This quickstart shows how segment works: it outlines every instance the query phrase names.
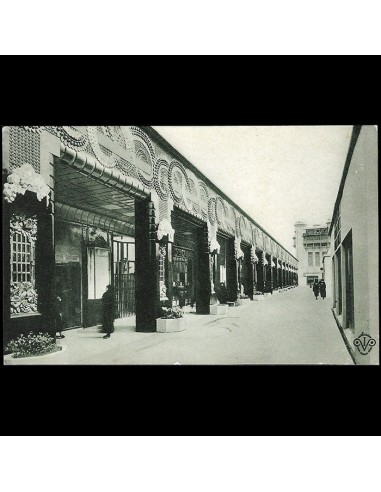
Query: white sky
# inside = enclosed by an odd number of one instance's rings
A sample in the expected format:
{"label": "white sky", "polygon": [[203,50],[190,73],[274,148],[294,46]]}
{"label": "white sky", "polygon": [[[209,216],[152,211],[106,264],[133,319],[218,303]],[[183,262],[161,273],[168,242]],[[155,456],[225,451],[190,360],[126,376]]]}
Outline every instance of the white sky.
{"label": "white sky", "polygon": [[291,253],[295,255],[292,238],[294,234],[294,223],[298,220],[305,220],[308,225],[319,224],[323,225],[331,218],[343,170],[351,136],[352,126],[279,126],[267,127],[233,126],[185,127],[155,126],[154,128],[173,146],[276,239]]}

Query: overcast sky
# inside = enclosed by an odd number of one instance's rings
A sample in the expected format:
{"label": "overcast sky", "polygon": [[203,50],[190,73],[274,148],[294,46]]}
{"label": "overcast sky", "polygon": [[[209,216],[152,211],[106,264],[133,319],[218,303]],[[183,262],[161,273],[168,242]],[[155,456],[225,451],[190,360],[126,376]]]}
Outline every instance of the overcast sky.
{"label": "overcast sky", "polygon": [[155,129],[174,147],[191,162],[276,239],[291,253],[296,254],[293,247],[294,223],[298,220],[305,220],[309,225],[324,224],[331,218],[350,141],[352,126],[297,126],[261,127],[237,126],[185,127],[156,126]]}

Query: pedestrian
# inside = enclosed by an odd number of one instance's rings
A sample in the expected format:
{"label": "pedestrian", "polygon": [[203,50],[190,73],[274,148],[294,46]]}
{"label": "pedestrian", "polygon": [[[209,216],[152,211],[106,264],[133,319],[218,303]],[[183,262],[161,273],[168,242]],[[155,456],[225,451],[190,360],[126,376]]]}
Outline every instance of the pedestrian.
{"label": "pedestrian", "polygon": [[319,284],[316,278],[314,282],[312,289],[313,287],[313,290],[316,300],[318,300],[319,290],[320,290],[319,288]]}
{"label": "pedestrian", "polygon": [[106,290],[102,297],[102,323],[103,331],[107,334],[103,338],[105,339],[110,338],[111,333],[114,331],[115,307],[115,302],[114,289],[111,285],[107,285]]}
{"label": "pedestrian", "polygon": [[226,286],[224,282],[220,282],[220,286],[217,289],[217,297],[220,304],[226,304],[227,302],[228,294]]}
{"label": "pedestrian", "polygon": [[322,280],[324,279],[320,280],[319,287],[320,294],[323,299],[325,299],[326,295],[326,284],[324,280]]}
{"label": "pedestrian", "polygon": [[59,334],[59,338],[65,338],[65,337],[62,333],[63,329],[63,325],[62,304],[62,299],[58,296],[56,296],[54,300],[54,314],[55,332]]}

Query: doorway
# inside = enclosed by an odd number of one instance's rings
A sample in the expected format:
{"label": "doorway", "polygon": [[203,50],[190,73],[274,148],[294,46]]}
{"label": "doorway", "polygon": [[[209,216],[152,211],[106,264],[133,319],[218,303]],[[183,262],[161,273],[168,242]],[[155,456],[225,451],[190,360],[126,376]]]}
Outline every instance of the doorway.
{"label": "doorway", "polygon": [[180,307],[189,306],[193,307],[195,300],[195,287],[194,250],[178,247],[174,247],[172,259],[173,263],[173,299],[176,305]]}
{"label": "doorway", "polygon": [[353,261],[352,238],[352,233],[350,232],[346,237],[343,243],[344,253],[345,275],[345,324],[345,328],[349,328],[354,331],[354,292],[353,269]]}
{"label": "doorway", "polygon": [[69,263],[65,264],[56,264],[56,295],[60,297],[62,301],[62,312],[64,327],[64,329],[82,326],[81,293],[81,268],[79,263]]}
{"label": "doorway", "polygon": [[113,281],[116,297],[117,313],[119,318],[131,316],[135,314],[135,240],[132,238],[121,236],[114,236],[113,241]]}

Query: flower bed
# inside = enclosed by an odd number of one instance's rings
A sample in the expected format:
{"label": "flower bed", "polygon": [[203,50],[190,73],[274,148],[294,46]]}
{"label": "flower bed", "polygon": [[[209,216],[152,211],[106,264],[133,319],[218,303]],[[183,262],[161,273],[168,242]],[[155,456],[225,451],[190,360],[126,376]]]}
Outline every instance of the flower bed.
{"label": "flower bed", "polygon": [[21,334],[18,338],[9,342],[6,347],[6,352],[12,353],[12,357],[15,358],[39,356],[47,354],[61,350],[61,347],[57,346],[53,337],[46,333],[41,332],[36,335],[31,332],[27,335]]}

